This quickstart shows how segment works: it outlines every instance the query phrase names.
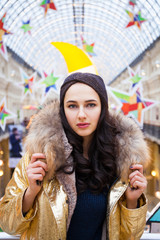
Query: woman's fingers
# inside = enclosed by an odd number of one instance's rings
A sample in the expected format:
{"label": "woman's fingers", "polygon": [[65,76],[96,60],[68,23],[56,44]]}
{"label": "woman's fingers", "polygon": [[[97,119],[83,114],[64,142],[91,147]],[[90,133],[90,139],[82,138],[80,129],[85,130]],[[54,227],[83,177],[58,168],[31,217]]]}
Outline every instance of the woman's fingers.
{"label": "woman's fingers", "polygon": [[27,168],[36,168],[40,167],[44,169],[46,171],[48,171],[48,168],[46,163],[40,160],[38,160],[32,163],[30,161],[30,163]]}
{"label": "woman's fingers", "polygon": [[44,154],[40,153],[36,153],[32,154],[31,160],[29,165],[28,166],[29,169],[30,167],[33,168],[41,167],[44,168],[45,171],[48,171],[47,164],[39,159],[45,160],[46,158],[46,156]]}
{"label": "woman's fingers", "polygon": [[136,165],[133,165],[131,169],[134,171],[129,175],[129,177],[130,187],[135,189],[139,189],[142,193],[144,191],[147,185],[147,181],[144,175],[143,174],[143,166],[139,164],[134,164]]}
{"label": "woman's fingers", "polygon": [[147,181],[144,175],[143,174],[143,166],[140,164],[134,164],[136,165],[132,165],[132,169],[133,171],[129,176],[130,187],[133,188],[131,187],[143,189],[144,187],[144,190],[147,185]]}
{"label": "woman's fingers", "polygon": [[36,168],[31,168],[27,169],[27,173],[30,174],[42,174],[43,178],[45,175],[46,174],[44,169],[42,168],[44,167],[38,167]]}
{"label": "woman's fingers", "polygon": [[33,155],[32,153],[31,162],[32,163],[36,161],[38,160],[36,159],[45,159],[46,157],[44,154],[40,153],[34,153]]}
{"label": "woman's fingers", "polygon": [[[140,164],[134,164],[136,165],[132,165],[130,168],[132,171],[129,176],[129,185],[125,193],[127,203],[127,207],[131,208],[135,208],[136,204],[137,206],[137,201],[138,199],[144,191],[145,190],[147,185],[147,181],[144,175],[143,174],[143,166]],[[134,203],[134,204],[131,203],[135,202]]]}
{"label": "woman's fingers", "polygon": [[146,179],[142,174],[141,176],[138,172],[137,174],[135,174],[130,177],[129,176],[129,181],[132,186],[134,182],[137,181],[141,182],[146,181]]}
{"label": "woman's fingers", "polygon": [[38,181],[43,181],[44,176],[41,174],[34,174],[33,178],[34,178],[35,181],[40,180]]}
{"label": "woman's fingers", "polygon": [[[26,169],[27,174],[29,182],[30,187],[31,189],[35,189],[36,186],[38,181],[42,182],[45,175],[48,170],[47,164],[43,161],[44,159],[45,161],[46,157],[44,154],[40,153],[36,153],[32,155],[31,160],[29,164]],[[40,187],[41,185],[42,184],[38,184]]]}
{"label": "woman's fingers", "polygon": [[137,180],[135,179],[134,181],[130,182],[130,186],[136,189],[139,189],[144,190],[146,188],[147,184],[147,183],[146,179],[142,180],[142,179]]}
{"label": "woman's fingers", "polygon": [[136,189],[137,189],[137,188],[142,190],[142,191],[146,188],[147,184],[147,182],[145,181],[141,182],[139,181],[135,181],[132,186]]}
{"label": "woman's fingers", "polygon": [[143,174],[143,165],[139,164],[133,164],[135,165],[131,165],[130,168],[130,169],[135,171],[136,170],[137,170],[141,173]]}
{"label": "woman's fingers", "polygon": [[143,174],[143,166],[140,164],[134,164],[136,165],[132,165],[130,168],[132,171],[129,176],[129,178],[130,182],[136,179],[139,180],[140,180],[141,177],[142,182],[144,178],[145,179],[144,175]]}

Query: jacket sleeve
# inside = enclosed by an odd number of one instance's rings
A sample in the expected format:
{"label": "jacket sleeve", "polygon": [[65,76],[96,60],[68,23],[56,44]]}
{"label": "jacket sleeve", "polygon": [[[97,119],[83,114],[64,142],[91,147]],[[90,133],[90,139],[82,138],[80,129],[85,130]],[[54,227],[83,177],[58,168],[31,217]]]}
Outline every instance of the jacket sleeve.
{"label": "jacket sleeve", "polygon": [[[135,209],[129,209],[124,205],[126,205],[125,201],[124,201],[120,203],[121,207],[120,222],[121,222],[120,227],[120,240],[129,239],[139,240],[142,235],[143,234],[146,223],[147,204],[147,201],[144,195],[142,195],[139,200],[139,207]],[[131,237],[132,235],[132,239]]]}
{"label": "jacket sleeve", "polygon": [[28,165],[29,161],[29,155],[27,152],[22,159],[19,162],[13,174],[12,178],[8,184],[5,190],[5,194],[0,201],[0,226],[2,230],[10,234],[20,234],[26,230],[30,225],[30,223],[36,214],[37,210],[37,204],[35,201],[33,208],[29,210],[25,217],[23,216],[22,211],[22,204],[23,196],[28,186],[28,179],[26,173],[26,166]]}

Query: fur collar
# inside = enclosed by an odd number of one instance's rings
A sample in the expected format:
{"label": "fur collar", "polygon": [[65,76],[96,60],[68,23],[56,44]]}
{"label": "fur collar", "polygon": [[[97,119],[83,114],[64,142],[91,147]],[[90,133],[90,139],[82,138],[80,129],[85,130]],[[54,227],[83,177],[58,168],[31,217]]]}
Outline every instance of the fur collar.
{"label": "fur collar", "polygon": [[134,120],[122,114],[115,114],[112,116],[116,119],[116,124],[117,130],[121,133],[117,135],[118,144],[117,149],[117,158],[118,168],[121,178],[122,181],[127,182],[128,180],[129,168],[132,164],[141,163],[145,169],[149,163],[150,159],[150,155],[148,145],[147,147],[147,142],[145,141],[143,133],[140,128]]}
{"label": "fur collar", "polygon": [[[47,162],[49,170],[46,177],[50,179],[53,177],[55,169],[56,168],[63,164],[66,159],[72,159],[68,158],[72,150],[72,148],[67,139],[63,129],[61,123],[59,112],[59,100],[55,100],[45,105],[43,109],[38,112],[33,119],[29,129],[29,132],[26,138],[25,145],[26,150],[29,152],[30,156],[34,153],[40,152],[46,155]],[[141,163],[145,167],[149,160],[149,151],[145,140],[142,132],[136,123],[131,119],[121,114],[112,114],[112,117],[116,119],[116,126],[119,132],[120,132],[117,137],[118,141],[117,152],[117,157],[118,169],[121,176],[122,180],[126,182],[128,178],[128,170],[130,165],[136,163]]]}

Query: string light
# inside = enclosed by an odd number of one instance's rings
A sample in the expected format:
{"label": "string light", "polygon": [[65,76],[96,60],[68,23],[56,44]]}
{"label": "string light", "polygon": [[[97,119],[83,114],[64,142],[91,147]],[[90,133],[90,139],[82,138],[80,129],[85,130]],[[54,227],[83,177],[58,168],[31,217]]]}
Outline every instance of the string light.
{"label": "string light", "polygon": [[0,166],[3,166],[3,160],[0,160]]}
{"label": "string light", "polygon": [[155,177],[157,176],[157,174],[155,170],[152,170],[151,173],[152,176]]}
{"label": "string light", "polygon": [[4,173],[3,170],[0,170],[0,176],[3,176]]}
{"label": "string light", "polygon": [[155,63],[156,68],[160,68],[160,61],[158,60],[156,60]]}
{"label": "string light", "polygon": [[146,73],[144,69],[141,70],[141,75],[144,76],[146,75]]}
{"label": "string light", "polygon": [[155,194],[155,195],[159,200],[160,198],[160,191],[156,191]]}

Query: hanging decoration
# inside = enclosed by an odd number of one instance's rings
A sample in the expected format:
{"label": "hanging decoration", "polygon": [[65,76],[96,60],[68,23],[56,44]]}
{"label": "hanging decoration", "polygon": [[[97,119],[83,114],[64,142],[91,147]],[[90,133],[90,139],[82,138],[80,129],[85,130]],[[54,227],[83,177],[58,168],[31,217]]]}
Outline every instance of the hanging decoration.
{"label": "hanging decoration", "polygon": [[142,128],[143,126],[143,122],[144,112],[153,107],[157,103],[153,100],[147,99],[144,99],[142,96],[142,85],[138,86],[134,87],[134,91],[129,93],[129,94],[125,92],[109,87],[108,88],[109,91],[115,100],[120,104],[118,108],[118,109],[122,111],[124,115],[129,115],[133,117]]}
{"label": "hanging decoration", "polygon": [[127,14],[128,14],[130,18],[130,22],[127,24],[126,28],[130,27],[134,25],[138,27],[139,30],[141,30],[141,26],[143,22],[147,21],[147,19],[143,18],[142,19],[141,12],[139,9],[138,13],[135,14],[127,10],[125,10]]}
{"label": "hanging decoration", "polygon": [[95,56],[96,56],[96,55],[93,50],[95,43],[89,44],[91,45],[87,44],[86,40],[84,40],[84,39],[81,35],[81,37],[83,48],[84,51],[87,52],[90,57]]}
{"label": "hanging decoration", "polygon": [[31,31],[29,31],[33,28],[30,26],[30,20],[29,20],[25,22],[23,20],[22,23],[21,29],[23,29],[24,33],[28,33],[27,32],[31,35]]}
{"label": "hanging decoration", "polygon": [[61,42],[52,42],[51,44],[59,50],[63,56],[67,66],[68,72],[69,73],[75,72],[77,71],[84,72],[88,72],[96,74],[98,74],[96,67],[89,56],[81,49],[76,46],[69,43]]}
{"label": "hanging decoration", "polygon": [[55,5],[53,1],[54,0],[43,0],[40,4],[40,6],[44,8],[45,12],[45,16],[46,16],[48,9],[57,10]]}
{"label": "hanging decoration", "polygon": [[5,43],[4,45],[3,41],[0,41],[0,52],[6,61],[8,61],[7,49],[6,48]]}
{"label": "hanging decoration", "polygon": [[55,84],[59,78],[60,77],[55,77],[53,71],[52,71],[50,75],[44,72],[43,71],[44,76],[44,80],[42,80],[41,84],[44,84],[45,86],[45,93],[47,93],[50,89],[54,88],[53,89],[57,90],[56,84]]}
{"label": "hanging decoration", "polygon": [[6,120],[15,118],[17,116],[9,110],[7,109],[6,102],[6,98],[4,97],[0,103],[0,126],[3,131],[5,131],[6,124]]}
{"label": "hanging decoration", "polygon": [[5,19],[6,17],[6,13],[5,13],[0,20],[0,52],[5,59],[7,61],[8,61],[7,50],[3,40],[3,38],[5,35],[12,34],[12,33],[4,28]]}
{"label": "hanging decoration", "polygon": [[136,70],[135,72],[131,67],[127,66],[129,67],[127,67],[129,75],[129,77],[121,82],[128,84],[126,83],[129,82],[131,83],[130,92],[134,91],[134,87],[135,87],[142,84],[142,80],[144,79],[144,76],[141,75],[141,72],[140,65],[139,65]]}
{"label": "hanging decoration", "polygon": [[129,6],[130,4],[133,8],[136,4],[136,0],[130,0],[129,2]]}
{"label": "hanging decoration", "polygon": [[130,77],[128,80],[132,83],[131,89],[132,89],[137,85],[140,83],[143,78],[144,77],[140,76],[140,67],[139,65],[137,69],[135,73],[134,70],[130,67],[128,67],[128,70]]}
{"label": "hanging decoration", "polygon": [[29,77],[21,68],[20,70],[21,74],[22,82],[18,83],[20,84],[18,85],[23,87],[23,95],[22,99],[23,98],[28,94],[32,96],[33,98],[33,90],[35,82],[36,77],[36,73],[35,73],[31,76]]}
{"label": "hanging decoration", "polygon": [[40,109],[38,106],[34,105],[24,105],[22,108],[26,110],[36,110]]}
{"label": "hanging decoration", "polygon": [[54,71],[52,70],[48,75],[47,73],[43,71],[41,75],[42,75],[42,79],[37,83],[38,85],[43,87],[42,102],[46,101],[45,100],[45,99],[50,91],[54,91],[54,92],[58,93],[58,90],[56,84],[57,82],[60,78],[60,76],[56,76],[54,75]]}

